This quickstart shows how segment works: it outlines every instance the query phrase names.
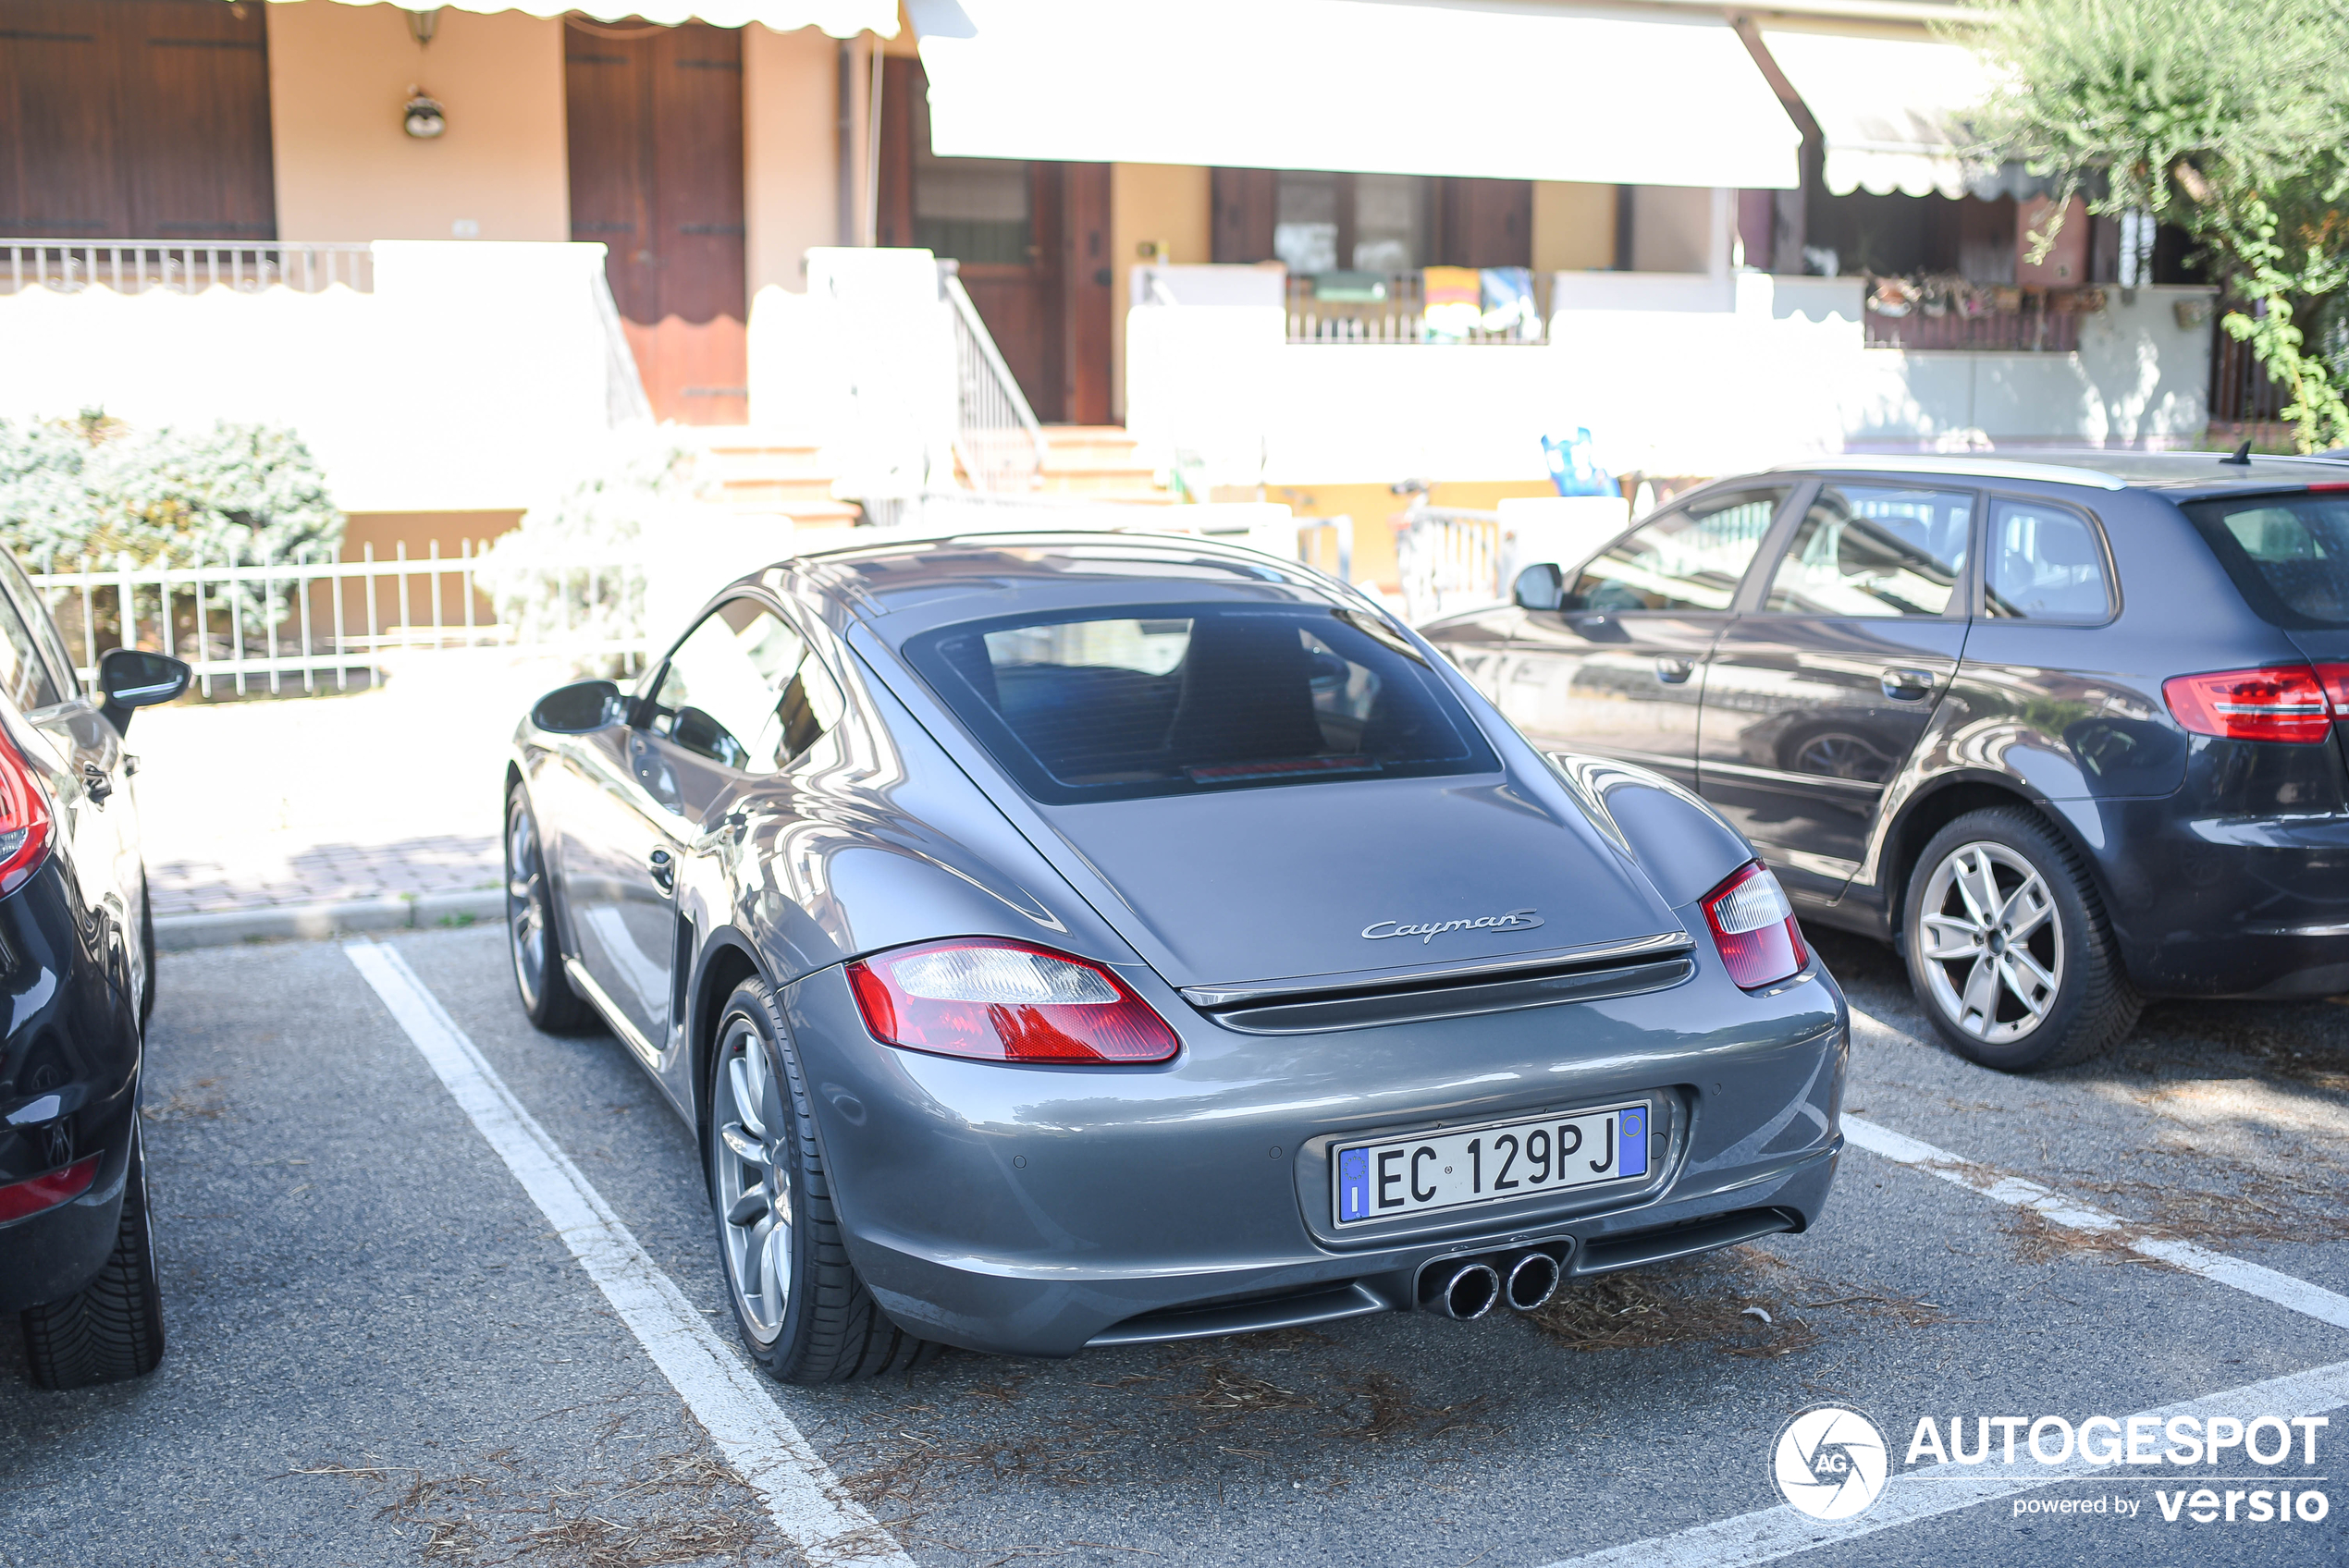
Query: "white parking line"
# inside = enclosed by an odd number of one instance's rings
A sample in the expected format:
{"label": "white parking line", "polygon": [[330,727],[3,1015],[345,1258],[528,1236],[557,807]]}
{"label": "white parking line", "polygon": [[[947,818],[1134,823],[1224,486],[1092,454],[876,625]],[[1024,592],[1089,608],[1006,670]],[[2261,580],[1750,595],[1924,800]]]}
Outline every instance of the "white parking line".
{"label": "white parking line", "polygon": [[[1937,1464],[1895,1474],[1868,1511],[1849,1522],[1826,1524],[1784,1505],[1553,1563],[1548,1568],[1745,1568],[2063,1482],[2112,1476],[2115,1466],[2092,1467],[2075,1457],[2060,1465]],[[2140,1413],[2165,1421],[2174,1415],[2319,1415],[2349,1405],[2349,1361]],[[1768,1455],[1756,1452],[1753,1461],[1757,1475],[1767,1473]],[[2189,1486],[2200,1484],[2188,1472],[2176,1476]],[[1887,1432],[1888,1441],[1899,1443],[1898,1434]]]}
{"label": "white parking line", "polygon": [[356,940],[344,949],[482,1135],[489,1143],[733,1466],[761,1496],[780,1532],[820,1568],[846,1562],[887,1568],[914,1568],[913,1562],[868,1513],[842,1492],[836,1479],[755,1374],[652,1260],[610,1207],[511,1092],[394,949]]}
{"label": "white parking line", "polygon": [[1847,1141],[1879,1157],[1922,1170],[1999,1202],[2034,1211],[2051,1222],[2085,1232],[2110,1234],[2131,1250],[2338,1328],[2349,1329],[2349,1297],[2284,1274],[2184,1242],[2145,1235],[2117,1216],[2063,1197],[2034,1182],[1991,1170],[1935,1146],[1847,1113],[1840,1121]]}

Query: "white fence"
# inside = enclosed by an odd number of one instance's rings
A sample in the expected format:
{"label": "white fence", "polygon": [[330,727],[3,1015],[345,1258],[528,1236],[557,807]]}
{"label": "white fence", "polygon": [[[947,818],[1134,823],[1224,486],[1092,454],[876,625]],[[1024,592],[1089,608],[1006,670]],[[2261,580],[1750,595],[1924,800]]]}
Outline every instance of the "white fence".
{"label": "white fence", "polygon": [[[92,680],[100,655],[117,646],[144,646],[188,661],[203,694],[342,691],[379,680],[387,655],[425,650],[539,643],[579,660],[617,661],[622,668],[640,668],[647,653],[645,563],[600,557],[496,557],[473,552],[469,542],[459,556],[409,558],[402,545],[391,560],[375,560],[370,546],[358,561],[306,559],[204,562],[42,561],[31,579],[52,609],[85,681]],[[484,577],[517,585],[515,623],[502,622]]]}
{"label": "white fence", "polygon": [[1454,611],[1494,603],[1501,597],[1501,525],[1498,512],[1418,507],[1405,514],[1411,520],[1396,539],[1405,619],[1415,625]]}

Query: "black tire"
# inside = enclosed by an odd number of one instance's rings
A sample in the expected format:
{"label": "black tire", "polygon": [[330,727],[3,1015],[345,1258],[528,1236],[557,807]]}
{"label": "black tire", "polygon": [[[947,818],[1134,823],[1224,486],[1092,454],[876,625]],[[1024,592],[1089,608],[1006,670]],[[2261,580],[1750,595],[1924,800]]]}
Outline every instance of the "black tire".
{"label": "black tire", "polygon": [[2133,1029],[2143,1002],[2124,974],[2102,904],[2081,855],[2032,811],[2020,806],[1975,811],[1950,822],[1928,842],[1912,868],[1902,912],[1903,944],[1912,988],[1941,1035],[1960,1055],[2003,1072],[2034,1072],[2078,1063],[2109,1049]]}
{"label": "black tire", "polygon": [[518,781],[510,790],[507,802],[505,842],[507,927],[512,968],[526,1017],[540,1031],[560,1035],[584,1034],[599,1022],[591,1006],[572,989],[565,972],[556,924],[556,890],[524,789]]}
{"label": "black tire", "polygon": [[143,961],[143,974],[139,1004],[140,1023],[142,1036],[152,1017],[157,995],[156,962],[157,951],[151,897],[146,879],[142,871],[141,892],[141,904],[140,937]]}
{"label": "black tire", "polygon": [[141,1149],[134,1133],[115,1247],[95,1279],[77,1293],[59,1302],[29,1309],[20,1315],[30,1379],[40,1388],[63,1390],[141,1377],[155,1369],[165,1351],[165,1330],[154,1255]]}
{"label": "black tire", "polygon": [[[771,990],[756,978],[735,988],[719,1017],[717,1050],[713,1050],[706,1160],[723,1283],[744,1344],[761,1369],[785,1384],[823,1384],[909,1368],[936,1350],[890,1319],[859,1279],[847,1255],[830,1185],[820,1153],[804,1075]],[[745,1289],[745,1253],[763,1259],[752,1276],[763,1284],[768,1268],[788,1262],[780,1303],[771,1292]],[[758,1125],[733,1114],[744,1080],[759,1108]],[[753,1172],[781,1171],[783,1203],[774,1204],[772,1179],[750,1182]],[[768,1234],[784,1231],[769,1255]]]}

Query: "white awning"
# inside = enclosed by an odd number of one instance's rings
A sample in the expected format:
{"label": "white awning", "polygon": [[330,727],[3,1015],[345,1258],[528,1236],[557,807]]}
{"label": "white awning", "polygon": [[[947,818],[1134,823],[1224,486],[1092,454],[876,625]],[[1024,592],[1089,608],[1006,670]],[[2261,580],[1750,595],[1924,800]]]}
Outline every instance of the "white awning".
{"label": "white awning", "polygon": [[1701,187],[1793,188],[1798,182],[1800,134],[1737,36],[1718,15],[1617,12],[1534,3],[1504,6],[1353,0],[905,0],[929,81],[932,149],[938,155],[1328,170]]}
{"label": "white awning", "polygon": [[[756,22],[780,32],[815,27],[834,37],[850,38],[867,31],[891,38],[898,31],[895,0],[444,0],[454,8],[481,14],[518,11],[545,18],[577,13],[599,21],[613,22],[633,19],[669,26],[693,20],[732,29]],[[330,0],[341,4],[398,4],[412,11],[437,8],[424,0]],[[319,3],[323,0],[271,0],[274,4]]]}
{"label": "white awning", "polygon": [[1824,181],[1829,191],[1843,195],[1861,188],[1875,193],[1964,195],[1968,185],[1959,153],[1969,141],[1964,120],[1987,97],[1992,81],[1973,52],[1960,45],[1922,38],[1842,35],[1765,28],[1762,40],[1820,126],[1825,141]]}

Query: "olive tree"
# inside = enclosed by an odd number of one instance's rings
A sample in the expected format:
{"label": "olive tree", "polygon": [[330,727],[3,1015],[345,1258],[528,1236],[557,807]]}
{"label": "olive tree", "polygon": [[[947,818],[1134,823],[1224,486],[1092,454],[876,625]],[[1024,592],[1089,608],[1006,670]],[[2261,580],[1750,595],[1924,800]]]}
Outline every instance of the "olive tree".
{"label": "olive tree", "polygon": [[2071,197],[2083,194],[2096,214],[2151,213],[2186,230],[2227,285],[2232,304],[2221,323],[2293,396],[2285,410],[2302,451],[2349,442],[2343,354],[2329,365],[2299,318],[2305,307],[2331,312],[2337,337],[2349,266],[2349,6],[2341,0],[1998,0],[1943,27],[1983,57],[1998,85],[1978,123],[1984,157],[2016,160],[2058,182],[2053,220],[2033,239],[2044,256]]}

